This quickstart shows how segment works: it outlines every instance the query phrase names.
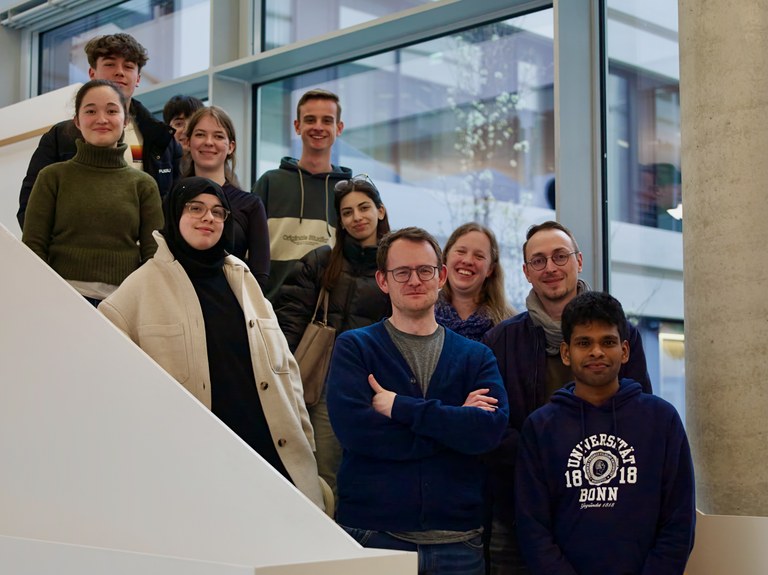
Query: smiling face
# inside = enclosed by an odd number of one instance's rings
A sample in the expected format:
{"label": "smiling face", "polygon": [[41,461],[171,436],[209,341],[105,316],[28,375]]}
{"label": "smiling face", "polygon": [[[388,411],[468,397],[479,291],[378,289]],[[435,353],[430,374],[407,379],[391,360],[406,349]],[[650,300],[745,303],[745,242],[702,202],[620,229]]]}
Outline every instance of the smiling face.
{"label": "smiling face", "polygon": [[534,234],[527,242],[525,256],[526,262],[535,257],[548,257],[545,268],[541,270],[534,270],[528,263],[523,263],[523,270],[527,280],[531,283],[534,291],[544,303],[548,302],[566,303],[576,296],[577,290],[578,275],[582,268],[582,253],[576,253],[570,256],[564,266],[558,266],[552,261],[551,256],[557,253],[568,254],[577,250],[570,238],[565,232],[555,229],[544,229]]}
{"label": "smiling face", "polygon": [[575,395],[587,399],[598,396],[611,397],[619,388],[618,374],[621,366],[629,360],[629,345],[626,340],[622,340],[617,326],[599,321],[592,321],[585,324],[574,324],[569,342],[561,342],[561,359],[565,365],[570,366],[576,383]]}
{"label": "smiling face", "polygon": [[202,217],[198,218],[190,214],[186,206],[183,211],[179,223],[179,231],[183,239],[193,248],[199,250],[206,250],[216,245],[222,237],[224,222],[214,220],[211,209],[215,207],[223,207],[217,196],[204,193],[194,197],[186,203],[198,202],[207,208]]}
{"label": "smiling face", "polygon": [[368,195],[362,192],[352,191],[341,200],[340,207],[341,224],[345,231],[363,246],[373,246],[377,244],[377,229],[379,220],[384,219],[385,211],[383,206],[376,208],[375,204]]}
{"label": "smiling face", "polygon": [[446,261],[448,282],[453,293],[467,296],[477,300],[483,287],[485,280],[492,274],[493,270],[490,239],[485,234],[479,231],[471,231],[459,237],[446,254]]}
{"label": "smiling face", "polygon": [[90,79],[98,79],[109,80],[116,84],[129,102],[134,92],[140,81],[140,73],[139,66],[134,62],[129,61],[120,56],[98,57],[95,68],[89,68],[89,75]]}
{"label": "smiling face", "polygon": [[201,116],[195,125],[191,127],[191,136],[189,140],[190,153],[194,163],[196,175],[205,175],[215,172],[220,172],[223,179],[225,162],[235,149],[235,142],[231,139],[223,126],[212,116],[206,114]]}
{"label": "smiling face", "polygon": [[376,271],[376,277],[377,283],[383,292],[389,294],[393,309],[393,315],[400,315],[415,319],[431,314],[434,316],[434,306],[437,300],[439,292],[446,279],[446,268],[441,265],[435,252],[431,245],[425,241],[418,242],[405,239],[397,239],[391,244],[387,257],[387,269],[391,270],[402,267],[418,268],[420,266],[438,266],[438,271],[432,279],[425,281],[421,280],[416,272],[412,271],[407,282],[401,283],[394,279],[391,272]]}
{"label": "smiling face", "polygon": [[297,134],[301,137],[303,146],[308,150],[319,151],[330,150],[336,139],[343,132],[343,122],[337,121],[338,113],[337,103],[329,99],[312,98],[306,101],[300,108],[300,117],[293,122]]}
{"label": "smiling face", "polygon": [[88,90],[81,99],[74,121],[75,125],[81,132],[85,141],[95,146],[104,147],[115,147],[123,133],[127,120],[119,93],[112,86],[97,86]]}

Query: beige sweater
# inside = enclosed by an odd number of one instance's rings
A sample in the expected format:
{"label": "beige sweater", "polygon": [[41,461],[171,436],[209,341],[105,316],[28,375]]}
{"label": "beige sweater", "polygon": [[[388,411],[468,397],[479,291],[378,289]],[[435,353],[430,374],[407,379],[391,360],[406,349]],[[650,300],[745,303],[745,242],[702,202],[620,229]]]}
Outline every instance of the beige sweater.
{"label": "beige sweater", "polygon": [[[156,232],[154,236],[159,246],[155,256],[127,278],[116,291],[99,305],[99,310],[210,410],[211,390],[203,316],[195,290],[181,264],[174,259],[162,236]],[[303,391],[297,364],[290,351],[271,307],[246,265],[233,256],[226,256],[224,268],[225,276],[244,312],[255,378],[259,395],[275,447],[295,486],[322,509],[324,504],[314,453],[313,432],[303,398]]]}

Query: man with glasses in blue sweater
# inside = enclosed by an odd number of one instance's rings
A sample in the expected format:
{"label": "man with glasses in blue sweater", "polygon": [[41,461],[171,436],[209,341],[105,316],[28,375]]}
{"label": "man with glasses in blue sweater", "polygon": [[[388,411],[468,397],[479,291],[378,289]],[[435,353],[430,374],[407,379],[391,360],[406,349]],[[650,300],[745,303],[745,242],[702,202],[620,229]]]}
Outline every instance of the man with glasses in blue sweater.
{"label": "man with glasses in blue sweater", "polygon": [[393,315],[378,323],[341,334],[337,340],[327,381],[328,405],[331,424],[343,448],[343,459],[337,476],[338,500],[337,522],[363,546],[418,552],[419,572],[437,575],[485,575],[482,538],[485,469],[478,455],[495,448],[507,424],[507,401],[496,362],[489,348],[437,325],[433,308],[447,274],[436,239],[420,228],[405,228],[382,237],[378,250],[376,279],[380,289],[390,296]]}

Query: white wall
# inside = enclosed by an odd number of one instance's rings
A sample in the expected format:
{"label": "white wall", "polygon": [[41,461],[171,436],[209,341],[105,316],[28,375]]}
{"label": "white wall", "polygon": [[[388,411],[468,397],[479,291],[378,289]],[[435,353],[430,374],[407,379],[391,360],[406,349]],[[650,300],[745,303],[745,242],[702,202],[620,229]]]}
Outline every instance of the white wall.
{"label": "white wall", "polygon": [[[54,272],[5,229],[0,226],[0,252],[7,272],[0,284],[0,459],[0,535],[246,566],[264,566],[355,559],[364,560],[371,555],[363,549],[83,299]],[[399,566],[390,573],[416,573],[414,554],[394,554]],[[338,569],[337,574],[360,572],[359,565],[354,570]]]}
{"label": "white wall", "polygon": [[[9,106],[0,109],[0,186],[0,223],[19,238],[21,233],[16,217],[20,189],[31,157],[37,147],[41,134],[53,124],[74,116],[74,95],[82,84],[75,84],[26,101]],[[1,57],[6,60],[7,54]]]}
{"label": "white wall", "polygon": [[693,552],[686,568],[686,575],[765,575],[768,571],[768,517],[741,517],[708,515],[697,513],[696,539]]}
{"label": "white wall", "polygon": [[346,558],[328,561],[297,563],[257,567],[191,560],[183,558],[152,555],[18,538],[0,536],[0,565],[2,572],[17,575],[108,575],[134,575],[138,573],[157,575],[338,575],[347,574],[386,575],[415,572],[415,568],[411,570],[408,554],[384,550],[367,550],[365,557]]}

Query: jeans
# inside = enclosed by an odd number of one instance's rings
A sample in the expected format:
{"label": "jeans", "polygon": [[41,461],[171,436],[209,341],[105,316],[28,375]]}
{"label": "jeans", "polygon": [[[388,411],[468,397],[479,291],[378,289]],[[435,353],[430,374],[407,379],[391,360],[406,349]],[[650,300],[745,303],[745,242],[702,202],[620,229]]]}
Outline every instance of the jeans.
{"label": "jeans", "polygon": [[489,571],[490,575],[527,575],[529,572],[523,558],[518,544],[516,531],[514,526],[509,526],[495,519],[492,524],[489,546],[489,552],[490,562]]}
{"label": "jeans", "polygon": [[485,571],[483,554],[482,537],[478,536],[470,540],[457,543],[435,544],[415,544],[397,538],[384,532],[361,529],[342,526],[344,530],[364,547],[377,548],[418,552],[418,575],[483,575]]}

